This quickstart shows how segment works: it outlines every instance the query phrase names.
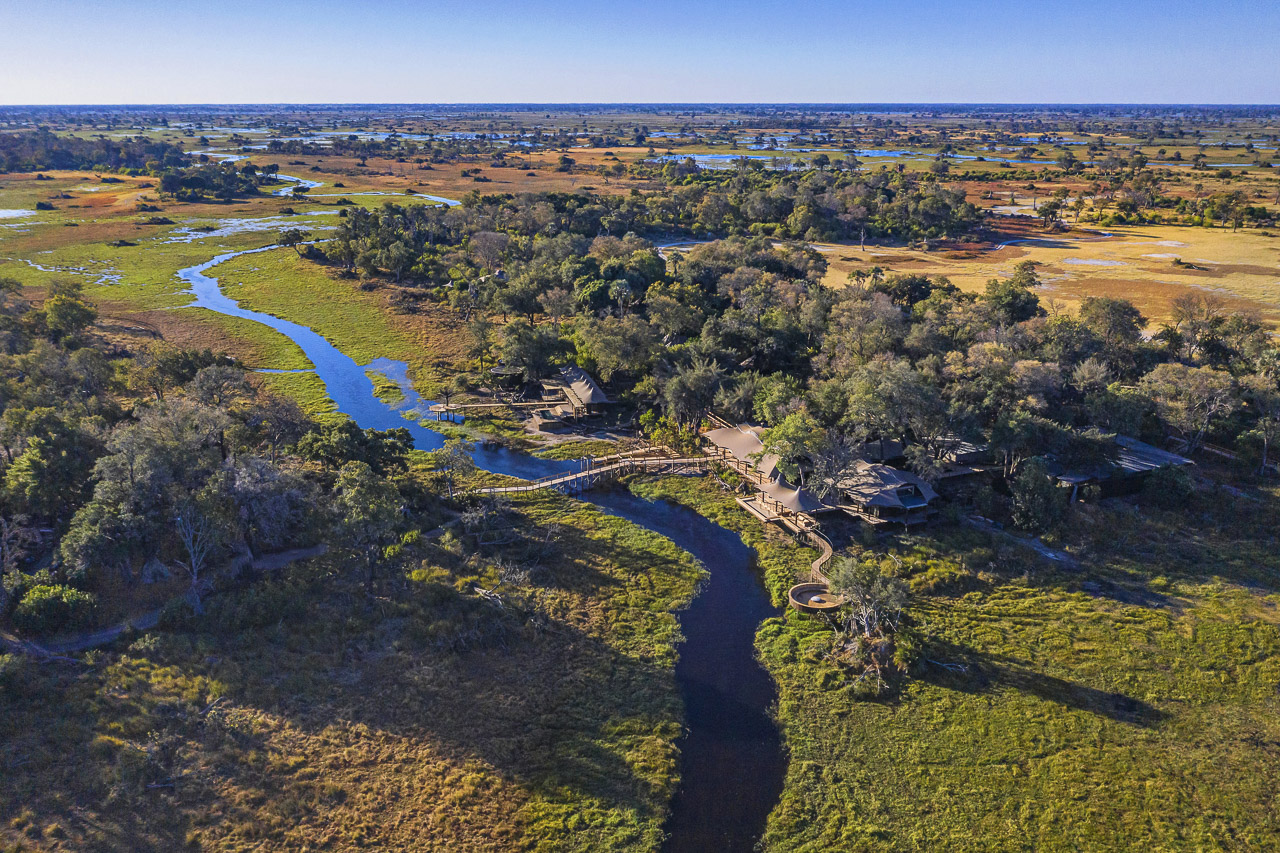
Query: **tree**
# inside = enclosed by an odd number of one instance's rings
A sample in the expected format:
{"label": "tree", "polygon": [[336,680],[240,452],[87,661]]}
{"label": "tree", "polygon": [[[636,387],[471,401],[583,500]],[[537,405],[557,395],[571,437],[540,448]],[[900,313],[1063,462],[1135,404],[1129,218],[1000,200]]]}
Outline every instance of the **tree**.
{"label": "tree", "polygon": [[850,606],[845,626],[846,633],[871,639],[896,630],[909,596],[907,587],[902,579],[886,576],[874,562],[862,562],[850,557],[841,557],[830,574],[830,588],[832,592],[845,598]]}
{"label": "tree", "polygon": [[752,407],[753,413],[757,420],[771,426],[779,423],[802,404],[804,393],[803,387],[796,377],[782,373],[775,373],[764,378],[757,387],[754,395]]}
{"label": "tree", "polygon": [[38,531],[29,525],[27,517],[20,515],[9,517],[0,516],[0,615],[7,611],[8,589],[4,582],[6,575],[15,573],[32,548],[40,539]]}
{"label": "tree", "polygon": [[1200,448],[1208,431],[1216,420],[1230,413],[1236,407],[1236,391],[1235,384],[1230,374],[1207,367],[1194,367],[1173,363],[1160,364],[1142,379],[1140,386],[1156,404],[1158,413],[1165,423],[1181,434],[1186,441],[1186,452],[1190,455]]}
{"label": "tree", "polygon": [[402,501],[399,492],[391,483],[379,476],[365,462],[353,461],[344,465],[339,473],[335,487],[335,507],[340,533],[336,545],[346,551],[356,565],[364,566],[366,590],[372,594],[378,562],[384,555],[385,549],[395,543],[397,529],[400,521]]}
{"label": "tree", "polygon": [[538,301],[543,310],[552,321],[555,333],[559,336],[560,326],[562,319],[572,315],[576,304],[572,293],[564,288],[554,288],[540,295]]}
{"label": "tree", "polygon": [[254,406],[247,413],[245,425],[258,440],[265,443],[270,452],[270,462],[277,463],[280,449],[296,442],[315,424],[293,398],[271,393],[258,393]]}
{"label": "tree", "polygon": [[1269,466],[1269,456],[1272,445],[1280,438],[1280,389],[1273,378],[1262,374],[1253,374],[1244,378],[1241,383],[1244,398],[1255,419],[1252,429],[1245,433],[1242,437],[1259,445],[1260,453],[1259,474],[1265,474]]}
{"label": "tree", "polygon": [[515,320],[503,327],[501,347],[502,359],[507,365],[520,368],[526,381],[534,381],[548,374],[553,361],[562,351],[560,338],[548,327],[536,327],[523,319]]}
{"label": "tree", "polygon": [[906,327],[902,311],[883,293],[854,289],[850,289],[845,298],[833,305],[823,348],[834,364],[862,364],[882,353],[890,351],[903,339]]}
{"label": "tree", "polygon": [[497,270],[501,264],[503,254],[507,249],[510,242],[510,236],[504,233],[489,231],[482,231],[472,235],[470,242],[471,249],[481,261],[487,269]]}
{"label": "tree", "polygon": [[243,369],[227,365],[213,365],[201,369],[190,382],[186,389],[188,396],[204,405],[230,412],[248,404],[254,395],[254,390],[250,384]]}
{"label": "tree", "polygon": [[398,428],[382,431],[371,429],[363,430],[351,420],[345,420],[323,424],[302,436],[297,445],[297,452],[302,457],[322,464],[331,469],[341,468],[345,463],[357,461],[368,465],[376,473],[381,475],[406,469],[408,453],[414,448],[412,436],[406,428]]}
{"label": "tree", "polygon": [[1041,205],[1035,213],[1041,219],[1046,230],[1049,229],[1059,221],[1060,215],[1063,209],[1063,203],[1057,199],[1047,202]]}
{"label": "tree", "polygon": [[434,453],[433,458],[435,469],[441,473],[446,481],[449,499],[454,499],[454,488],[456,480],[469,474],[477,468],[471,454],[472,446],[460,439],[448,439],[442,448]]}
{"label": "tree", "polygon": [[404,272],[410,268],[414,261],[414,254],[410,248],[400,241],[396,241],[378,254],[378,263],[394,275],[396,283],[400,282]]}
{"label": "tree", "polygon": [[97,317],[97,311],[91,304],[76,296],[63,293],[59,293],[46,300],[43,307],[46,324],[54,340],[74,336],[94,323]]}
{"label": "tree", "polygon": [[869,289],[887,294],[894,303],[908,310],[929,298],[936,290],[946,293],[954,293],[959,290],[945,278],[940,276],[936,283],[926,276],[917,274],[906,274],[889,276],[881,281],[872,283]]}
{"label": "tree", "polygon": [[1050,532],[1058,526],[1066,512],[1066,501],[1062,490],[1056,484],[1043,460],[1037,457],[1025,461],[1011,485],[1013,520],[1018,527],[1037,532]]}
{"label": "tree", "polygon": [[91,593],[56,584],[39,584],[26,591],[14,610],[13,621],[16,626],[24,631],[38,635],[73,631],[86,628],[92,624],[97,608],[97,597]]}
{"label": "tree", "polygon": [[299,247],[305,244],[310,236],[310,232],[303,229],[295,228],[281,230],[277,240],[277,245],[292,248],[300,258],[302,253]]}
{"label": "tree", "polygon": [[990,307],[998,319],[1006,325],[1011,325],[1036,317],[1045,316],[1046,312],[1041,306],[1037,296],[1030,290],[1040,284],[1034,270],[1035,262],[1025,261],[1017,265],[1014,276],[1006,280],[991,279],[987,284],[983,302]]}
{"label": "tree", "polygon": [[687,366],[679,369],[662,384],[662,403],[668,415],[679,425],[696,424],[711,406],[724,378],[724,371],[715,361],[700,358],[696,358]]}
{"label": "tree", "polygon": [[844,557],[837,561],[830,575],[830,592],[844,598],[848,605],[840,611],[836,653],[862,670],[858,682],[872,678],[873,692],[878,692],[884,688],[886,671],[893,664],[904,667],[903,656],[897,653],[895,645],[909,596],[908,588],[901,579],[885,575],[874,561]]}
{"label": "tree", "polygon": [[778,457],[778,468],[789,480],[803,487],[805,482],[804,463],[812,460],[825,440],[825,435],[817,423],[808,412],[803,410],[790,413],[776,425],[765,430],[761,436],[762,449],[757,456],[774,455]]}
{"label": "tree", "polygon": [[483,371],[485,360],[492,350],[492,335],[493,323],[482,314],[478,314],[468,322],[466,329],[469,342],[467,353],[470,358],[478,359],[480,370]]}
{"label": "tree", "polygon": [[649,289],[645,298],[645,307],[651,323],[662,337],[667,340],[694,333],[702,325],[704,318],[701,310],[686,303],[689,296],[686,291],[673,286],[669,287],[656,285]]}
{"label": "tree", "polygon": [[650,368],[657,348],[650,326],[638,315],[629,315],[622,318],[608,317],[602,320],[591,321],[582,329],[581,338],[586,354],[595,364],[602,379],[608,382],[618,375],[637,376],[645,374]]}
{"label": "tree", "polygon": [[1127,357],[1128,353],[1141,341],[1142,331],[1148,321],[1129,300],[1104,297],[1084,297],[1079,308],[1080,321],[1101,340],[1106,357],[1114,364]]}
{"label": "tree", "polygon": [[186,555],[186,561],[179,561],[190,579],[189,596],[193,608],[197,614],[203,613],[202,596],[209,584],[207,573],[209,559],[218,542],[218,531],[209,517],[194,505],[188,503],[174,520],[175,530]]}

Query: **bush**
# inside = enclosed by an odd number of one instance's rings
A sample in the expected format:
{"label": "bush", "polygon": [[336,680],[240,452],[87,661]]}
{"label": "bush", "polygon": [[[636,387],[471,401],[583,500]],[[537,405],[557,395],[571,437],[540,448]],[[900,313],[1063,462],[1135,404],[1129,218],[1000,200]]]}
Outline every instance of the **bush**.
{"label": "bush", "polygon": [[1162,508],[1174,508],[1185,505],[1191,498],[1194,492],[1194,485],[1191,476],[1184,468],[1176,466],[1165,466],[1150,472],[1143,486],[1142,496],[1145,501]]}
{"label": "bush", "polygon": [[21,630],[38,635],[79,630],[91,626],[97,607],[97,598],[92,594],[61,585],[37,585],[28,591],[13,611],[13,624]]}
{"label": "bush", "polygon": [[[12,572],[4,576],[3,580],[7,596],[7,602],[11,608],[23,599],[30,590],[37,586],[44,585],[56,585],[58,582],[52,572],[45,568],[35,573]],[[8,615],[0,612],[0,616]]]}
{"label": "bush", "polygon": [[28,660],[23,654],[0,654],[0,697],[10,696],[17,697],[29,683]]}
{"label": "bush", "polygon": [[1047,468],[1041,459],[1033,458],[1024,464],[1012,483],[1012,516],[1014,524],[1023,529],[1038,532],[1046,532],[1054,530],[1062,520],[1067,508],[1063,491],[1050,476]]}

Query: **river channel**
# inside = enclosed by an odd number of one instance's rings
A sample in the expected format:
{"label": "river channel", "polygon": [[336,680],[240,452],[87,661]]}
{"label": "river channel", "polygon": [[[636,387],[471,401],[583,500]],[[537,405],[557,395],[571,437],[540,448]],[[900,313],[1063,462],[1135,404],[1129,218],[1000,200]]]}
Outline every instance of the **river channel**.
{"label": "river channel", "polygon": [[[580,499],[664,536],[696,557],[710,573],[695,600],[679,615],[684,639],[674,674],[686,708],[686,730],[679,741],[681,780],[667,825],[666,851],[751,851],[762,833],[769,813],[780,795],[786,763],[779,734],[769,713],[776,696],[772,680],[754,657],[754,634],[762,620],[776,614],[756,566],[754,552],[736,535],[687,508],[666,502],[649,502],[623,489],[585,494]],[[235,257],[277,249],[268,247],[221,254],[204,263],[180,270],[177,275],[189,284],[195,307],[263,324],[288,337],[303,350],[337,408],[364,429],[408,428],[418,448],[430,450],[443,446],[443,436],[417,422],[424,402],[410,390],[405,400],[394,406],[377,399],[367,370],[374,369],[407,386],[405,364],[384,358],[362,366],[309,327],[244,307],[222,293],[217,279],[207,273]],[[476,447],[475,464],[486,470],[526,480],[577,469],[581,462],[548,460],[499,447]],[[297,181],[288,190],[304,183],[281,174],[282,181]]]}

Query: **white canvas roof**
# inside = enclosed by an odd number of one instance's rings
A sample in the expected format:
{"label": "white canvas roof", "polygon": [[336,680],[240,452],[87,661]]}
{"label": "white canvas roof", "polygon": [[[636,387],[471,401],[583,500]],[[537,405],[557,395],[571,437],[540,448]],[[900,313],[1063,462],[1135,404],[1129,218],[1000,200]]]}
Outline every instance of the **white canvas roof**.
{"label": "white canvas roof", "polygon": [[784,482],[772,481],[767,481],[760,485],[759,489],[771,498],[793,512],[802,512],[809,513],[828,508],[811,495],[799,488],[792,488]]}
{"label": "white canvas roof", "polygon": [[704,434],[704,438],[720,448],[727,451],[737,459],[754,467],[756,471],[765,477],[771,479],[776,475],[778,458],[776,455],[765,455],[755,459],[751,458],[760,453],[764,447],[761,441],[758,428],[743,424],[712,430]]}
{"label": "white canvas roof", "polygon": [[575,366],[567,366],[560,369],[560,374],[568,390],[571,399],[582,406],[609,403],[610,399],[591,376],[582,368]]}
{"label": "white canvas roof", "polygon": [[913,474],[881,464],[859,461],[852,472],[838,483],[838,488],[855,503],[862,506],[876,506],[890,508],[908,508],[902,496],[918,494],[927,503],[937,498],[937,493],[925,482]]}

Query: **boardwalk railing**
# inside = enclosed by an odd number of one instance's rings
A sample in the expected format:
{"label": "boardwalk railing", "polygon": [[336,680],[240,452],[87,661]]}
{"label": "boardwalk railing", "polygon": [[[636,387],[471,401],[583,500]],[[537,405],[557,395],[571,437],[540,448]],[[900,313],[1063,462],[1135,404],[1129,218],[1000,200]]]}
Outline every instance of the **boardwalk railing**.
{"label": "boardwalk railing", "polygon": [[[611,482],[631,473],[670,473],[687,468],[706,469],[715,463],[724,464],[725,460],[709,449],[696,456],[681,456],[666,448],[647,444],[641,447],[598,458],[589,458],[585,470],[550,476],[511,485],[486,487],[475,490],[475,494],[490,495],[528,493],[544,489],[551,489],[567,494],[576,494],[606,482]],[[809,513],[797,512],[782,525],[799,540],[818,549],[819,556],[811,565],[811,575],[814,580],[826,582],[827,578],[822,570],[833,556],[833,545],[817,528],[817,521]],[[761,518],[766,521],[782,521],[782,518],[767,519]]]}
{"label": "boardwalk railing", "polygon": [[543,489],[553,489],[567,494],[578,493],[604,482],[612,481],[631,473],[668,473],[683,468],[694,467],[706,468],[708,461],[706,457],[646,456],[626,456],[619,454],[613,457],[604,457],[614,461],[595,460],[583,471],[551,476],[508,486],[496,486],[477,489],[476,493],[485,495],[526,493]]}

